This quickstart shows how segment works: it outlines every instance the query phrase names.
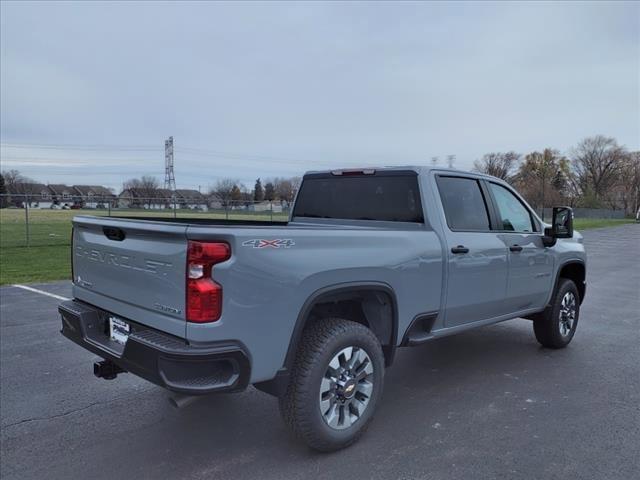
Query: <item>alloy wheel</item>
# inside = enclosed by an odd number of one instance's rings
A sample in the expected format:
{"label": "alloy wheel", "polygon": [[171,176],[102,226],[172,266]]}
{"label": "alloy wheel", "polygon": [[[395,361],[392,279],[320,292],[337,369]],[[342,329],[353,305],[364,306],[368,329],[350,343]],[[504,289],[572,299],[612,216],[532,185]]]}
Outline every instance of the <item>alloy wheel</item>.
{"label": "alloy wheel", "polygon": [[325,374],[321,381],[319,397],[319,407],[323,418],[329,427],[339,430],[345,429],[350,427],[361,418],[370,401],[373,390],[373,375],[374,371],[373,364],[369,356],[363,349],[356,347],[347,347],[335,354],[327,367]]}
{"label": "alloy wheel", "polygon": [[576,312],[576,298],[573,292],[566,292],[561,301],[559,317],[559,325],[560,333],[563,337],[567,337],[572,331],[575,322]]}

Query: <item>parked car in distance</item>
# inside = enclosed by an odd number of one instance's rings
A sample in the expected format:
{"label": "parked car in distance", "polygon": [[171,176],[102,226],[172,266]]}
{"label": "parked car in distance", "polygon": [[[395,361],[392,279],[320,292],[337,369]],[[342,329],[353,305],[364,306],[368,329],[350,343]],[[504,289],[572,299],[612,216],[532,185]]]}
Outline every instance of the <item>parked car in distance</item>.
{"label": "parked car in distance", "polygon": [[128,371],[177,393],[176,403],[182,403],[196,395],[244,390],[250,384],[279,398],[281,414],[290,429],[316,450],[329,451],[345,447],[358,439],[372,418],[383,392],[385,369],[391,366],[398,347],[421,345],[442,337],[522,316],[532,321],[535,338],[546,348],[564,348],[574,337],[586,288],[586,256],[581,234],[573,231],[572,210],[567,207],[554,207],[552,225],[546,225],[510,185],[494,177],[456,170],[421,167],[386,168],[313,172],[305,174],[288,223],[204,219],[75,217],[73,223],[73,300],[61,303],[62,334],[105,360],[94,365],[94,374],[107,380]]}

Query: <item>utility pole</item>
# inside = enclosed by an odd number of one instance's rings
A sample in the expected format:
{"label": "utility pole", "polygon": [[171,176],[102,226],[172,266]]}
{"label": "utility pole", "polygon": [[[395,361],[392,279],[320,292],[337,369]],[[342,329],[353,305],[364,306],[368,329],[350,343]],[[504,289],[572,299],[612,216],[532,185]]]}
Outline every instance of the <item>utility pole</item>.
{"label": "utility pole", "polygon": [[174,169],[174,151],[173,138],[171,135],[168,140],[165,141],[165,175],[164,188],[173,192],[176,188]]}
{"label": "utility pole", "polygon": [[437,166],[439,160],[438,156],[434,156],[432,157],[431,158],[431,163],[433,167]]}
{"label": "utility pole", "polygon": [[542,177],[542,204],[541,217],[542,221],[544,221],[545,213],[545,193],[546,173],[546,167],[547,166],[543,165],[542,174],[541,179]]}

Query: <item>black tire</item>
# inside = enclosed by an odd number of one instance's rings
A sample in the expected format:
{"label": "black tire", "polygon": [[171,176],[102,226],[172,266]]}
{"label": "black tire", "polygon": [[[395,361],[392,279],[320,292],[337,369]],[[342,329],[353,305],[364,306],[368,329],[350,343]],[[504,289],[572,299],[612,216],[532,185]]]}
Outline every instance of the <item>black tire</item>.
{"label": "black tire", "polygon": [[[304,331],[285,394],[279,398],[280,411],[286,424],[295,435],[303,440],[313,449],[325,452],[334,451],[351,445],[362,435],[372,418],[383,388],[384,372],[385,365],[383,353],[377,337],[366,327],[355,322],[337,318],[329,318],[316,321]],[[347,347],[356,347],[354,351],[363,350],[368,357],[366,364],[370,361],[373,371],[368,377],[373,385],[367,404],[360,416],[350,425],[339,430],[331,427],[322,412],[320,404],[321,392],[321,384],[332,359]]]}
{"label": "black tire", "polygon": [[[551,303],[542,313],[535,318],[533,325],[536,338],[541,345],[548,348],[558,349],[566,347],[571,341],[575,333],[578,324],[580,309],[580,298],[578,290],[575,284],[572,280],[564,278],[560,278],[557,288]],[[567,302],[566,298],[571,298],[571,295],[575,303],[573,307],[574,313],[574,317],[571,323],[571,327],[567,330],[567,317],[566,313],[567,309],[563,307],[563,301]]]}

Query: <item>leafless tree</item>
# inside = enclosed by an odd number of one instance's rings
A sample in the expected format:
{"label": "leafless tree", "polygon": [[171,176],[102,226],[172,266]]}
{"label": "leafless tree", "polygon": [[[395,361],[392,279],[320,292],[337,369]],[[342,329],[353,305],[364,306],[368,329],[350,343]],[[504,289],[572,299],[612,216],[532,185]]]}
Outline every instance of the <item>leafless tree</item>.
{"label": "leafless tree", "polygon": [[629,152],[623,158],[621,162],[619,179],[615,187],[613,187],[607,195],[607,203],[612,209],[620,208],[624,209],[626,214],[634,216],[640,206],[640,152]]}
{"label": "leafless tree", "polygon": [[124,182],[124,188],[134,190],[138,196],[142,198],[143,203],[145,203],[150,207],[152,203],[160,201],[159,182],[157,178],[152,176],[142,176],[140,179],[136,178],[130,179]]}
{"label": "leafless tree", "polygon": [[[31,205],[33,199],[29,196],[39,196],[41,192],[40,189],[40,185],[34,180],[21,174],[18,170],[12,169],[13,170],[3,171],[2,175],[4,179],[6,192],[16,194],[15,198],[7,197],[3,197],[3,205],[5,206],[11,203],[17,206],[23,205],[24,200],[29,199],[28,204]],[[27,195],[26,199],[21,195]]]}
{"label": "leafless tree", "polygon": [[572,152],[572,163],[574,172],[583,197],[593,196],[594,202],[599,203],[605,201],[607,194],[619,182],[624,160],[627,156],[625,149],[617,144],[616,139],[600,135],[583,139]]}
{"label": "leafless tree", "polygon": [[[268,182],[273,185],[274,199],[277,199],[291,203],[295,197],[301,183],[301,177],[296,177],[286,178],[276,177]],[[265,187],[265,199],[266,197],[266,189]]]}
{"label": "leafless tree", "polygon": [[497,177],[506,181],[510,181],[517,166],[520,159],[521,155],[515,152],[511,151],[506,153],[498,152],[494,152],[486,154],[481,159],[474,162],[474,170],[483,173]]}
{"label": "leafless tree", "polygon": [[7,189],[11,191],[15,186],[19,184],[32,183],[36,183],[34,180],[23,175],[17,170],[12,169],[7,171],[2,171],[2,175],[4,179]]}
{"label": "leafless tree", "polygon": [[292,201],[299,189],[302,182],[302,177],[298,176],[295,176],[290,179],[292,184],[293,190],[293,195],[291,199]]}
{"label": "leafless tree", "polygon": [[[231,202],[233,199],[233,193],[237,196],[240,191],[238,185],[240,184],[239,180],[235,179],[228,178],[224,178],[216,181],[215,185],[210,189],[210,193],[214,194],[221,200],[222,206],[226,207],[231,204]],[[234,192],[234,186],[239,192]]]}
{"label": "leafless tree", "polygon": [[518,172],[512,179],[528,202],[541,211],[545,207],[563,202],[565,197],[568,186],[570,171],[569,161],[556,150],[548,148],[540,152],[533,152],[525,156],[524,162],[520,166]]}

